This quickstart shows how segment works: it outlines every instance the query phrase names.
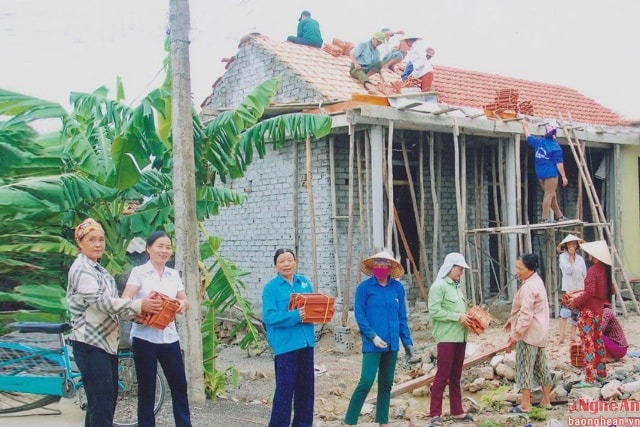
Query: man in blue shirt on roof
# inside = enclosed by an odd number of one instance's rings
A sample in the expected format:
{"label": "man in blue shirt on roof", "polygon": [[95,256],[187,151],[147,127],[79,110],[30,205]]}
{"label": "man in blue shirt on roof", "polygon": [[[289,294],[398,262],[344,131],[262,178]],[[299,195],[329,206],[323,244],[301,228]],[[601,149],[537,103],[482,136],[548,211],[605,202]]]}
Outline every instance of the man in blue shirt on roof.
{"label": "man in blue shirt on roof", "polygon": [[545,137],[540,137],[531,135],[529,129],[527,120],[523,120],[523,130],[528,144],[533,147],[535,155],[535,167],[536,175],[544,192],[542,207],[542,214],[541,223],[552,223],[550,216],[550,209],[552,209],[557,218],[558,222],[569,220],[563,214],[557,201],[556,192],[558,181],[558,173],[560,173],[562,180],[562,184],[565,188],[568,184],[563,162],[563,152],[556,138],[557,129],[550,126],[545,126]]}
{"label": "man in blue shirt on roof", "polygon": [[[363,83],[368,92],[377,94],[378,92],[374,84],[369,81],[369,73],[379,73],[383,65],[377,47],[386,41],[386,35],[382,32],[375,32],[371,39],[360,43],[350,52],[350,57],[352,61],[350,69],[350,75]],[[380,75],[382,80],[385,81],[381,73]]]}

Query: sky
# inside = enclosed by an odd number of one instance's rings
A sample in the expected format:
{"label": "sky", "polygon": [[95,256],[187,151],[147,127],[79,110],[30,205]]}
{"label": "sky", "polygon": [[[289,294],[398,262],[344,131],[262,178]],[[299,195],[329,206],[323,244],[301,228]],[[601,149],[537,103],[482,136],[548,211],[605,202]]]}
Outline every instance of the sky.
{"label": "sky", "polygon": [[[211,91],[211,84],[224,73],[223,58],[235,55],[239,38],[251,31],[281,40],[295,33],[300,12],[306,9],[319,21],[324,40],[330,42],[334,37],[356,43],[370,38],[372,33],[382,28],[400,29],[423,38],[422,42],[436,48],[433,64],[491,73],[571,87],[629,119],[640,120],[640,1],[634,0],[538,0],[534,2],[498,0],[406,0],[402,2],[374,0],[190,0],[191,29],[190,48],[192,96],[196,110]],[[162,83],[163,44],[169,20],[169,0],[0,0],[0,88],[62,103],[67,109],[70,92],[90,92],[106,85],[114,97],[116,76],[122,77],[128,102],[133,104]]]}

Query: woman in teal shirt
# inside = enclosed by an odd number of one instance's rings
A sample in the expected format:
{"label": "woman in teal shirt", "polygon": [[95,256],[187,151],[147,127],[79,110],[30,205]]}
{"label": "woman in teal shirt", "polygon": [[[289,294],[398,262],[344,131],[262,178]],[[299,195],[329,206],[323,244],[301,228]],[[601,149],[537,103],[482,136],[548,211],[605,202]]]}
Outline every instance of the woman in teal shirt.
{"label": "woman in teal shirt", "polygon": [[462,254],[453,252],[446,256],[443,264],[438,272],[436,280],[429,289],[429,299],[428,304],[432,327],[432,335],[437,344],[437,369],[435,378],[431,388],[430,413],[430,425],[439,426],[444,424],[442,417],[442,401],[445,385],[449,384],[450,411],[453,418],[459,421],[468,422],[474,421],[471,415],[465,414],[462,405],[462,393],[460,381],[464,361],[469,320],[466,314],[467,305],[459,283],[465,268],[470,268]]}
{"label": "woman in teal shirt", "polygon": [[315,342],[314,325],[310,323],[303,323],[304,307],[289,311],[288,306],[291,293],[313,293],[313,287],[309,279],[304,276],[296,274],[296,260],[293,251],[289,249],[278,249],[274,256],[274,266],[278,274],[265,285],[262,296],[263,312],[263,320],[266,326],[267,339],[275,355],[275,380],[276,384],[269,427],[280,427],[289,426],[291,421],[292,402],[294,415],[292,426],[298,427],[311,427],[313,423],[314,401],[314,352]]}

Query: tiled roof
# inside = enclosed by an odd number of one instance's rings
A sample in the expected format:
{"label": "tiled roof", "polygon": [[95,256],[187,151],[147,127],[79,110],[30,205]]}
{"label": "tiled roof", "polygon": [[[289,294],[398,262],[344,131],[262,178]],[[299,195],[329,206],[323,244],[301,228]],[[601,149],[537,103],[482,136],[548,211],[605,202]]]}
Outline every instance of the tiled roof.
{"label": "tiled roof", "polygon": [[584,123],[611,125],[617,125],[622,119],[614,112],[575,90],[562,86],[503,76],[436,65],[434,69],[434,77],[433,90],[437,92],[439,101],[448,104],[480,108],[484,105],[493,102],[497,89],[518,89],[520,101],[528,100],[532,102],[535,116],[553,118],[558,117],[558,113],[571,113],[573,120]]}
{"label": "tiled roof", "polygon": [[253,39],[255,43],[271,52],[290,66],[292,70],[302,78],[312,87],[321,93],[325,101],[341,100],[350,99],[352,93],[366,93],[360,82],[350,77],[348,70],[351,62],[348,56],[335,57],[321,49],[270,39],[266,37],[258,37]]}
{"label": "tiled roof", "polygon": [[[593,124],[614,125],[621,123],[622,119],[614,112],[573,89],[557,85],[444,66],[434,65],[434,79],[432,90],[437,92],[439,102],[462,107],[480,108],[493,102],[498,89],[518,89],[520,101],[532,101],[535,116],[551,118],[557,118],[559,113],[570,113],[574,121]],[[366,93],[361,84],[349,75],[350,60],[348,56],[335,57],[321,49],[313,48],[282,41],[273,40],[263,36],[258,36],[249,41],[265,49],[284,62],[311,87],[321,93],[325,101],[348,100],[355,93]],[[393,75],[384,74],[388,83],[400,79],[399,72]],[[371,80],[376,83],[378,78],[375,74]]]}

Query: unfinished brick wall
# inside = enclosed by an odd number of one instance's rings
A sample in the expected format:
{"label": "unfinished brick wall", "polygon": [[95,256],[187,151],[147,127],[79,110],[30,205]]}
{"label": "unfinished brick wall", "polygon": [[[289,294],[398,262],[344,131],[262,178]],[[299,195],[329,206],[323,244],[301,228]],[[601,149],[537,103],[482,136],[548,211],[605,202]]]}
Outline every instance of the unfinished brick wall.
{"label": "unfinished brick wall", "polygon": [[249,43],[240,48],[235,58],[224,75],[224,79],[213,88],[213,95],[203,107],[218,108],[232,108],[238,105],[253,89],[266,80],[276,76],[280,79],[278,89],[272,101],[276,103],[299,102],[315,102],[322,99],[322,94],[312,88],[286,64],[271,53],[253,43]]}

